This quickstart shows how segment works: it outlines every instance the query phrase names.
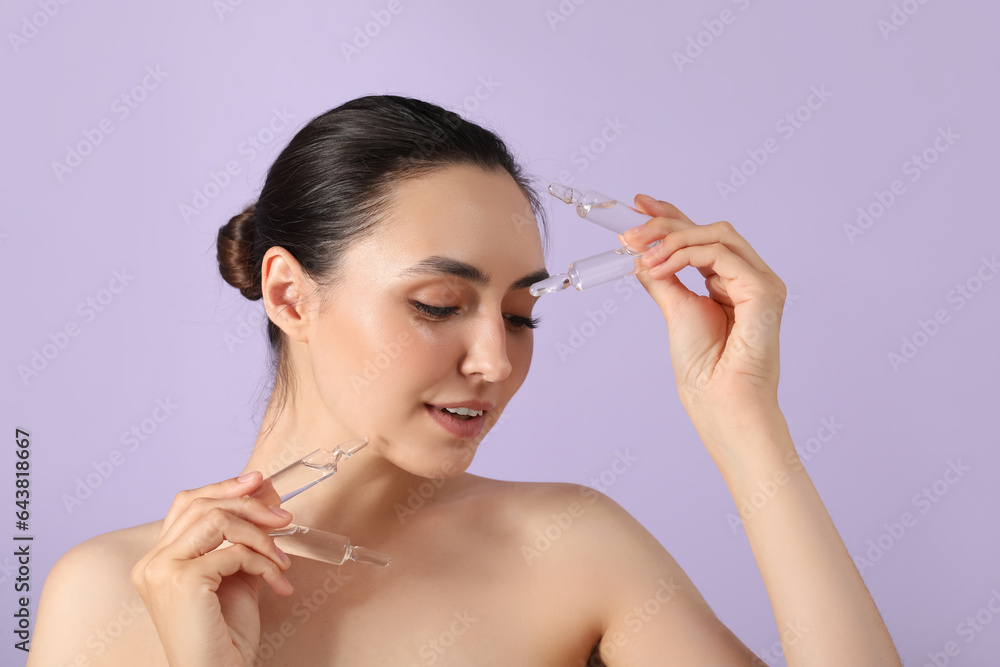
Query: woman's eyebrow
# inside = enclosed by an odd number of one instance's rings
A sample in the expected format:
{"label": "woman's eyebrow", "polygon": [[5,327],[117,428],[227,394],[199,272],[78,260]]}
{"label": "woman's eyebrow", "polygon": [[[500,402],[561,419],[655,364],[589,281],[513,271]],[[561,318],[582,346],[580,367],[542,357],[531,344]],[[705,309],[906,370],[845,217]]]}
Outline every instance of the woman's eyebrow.
{"label": "woman's eyebrow", "polygon": [[[457,259],[438,255],[434,255],[426,258],[401,272],[398,277],[403,278],[417,275],[440,274],[453,275],[464,279],[474,284],[484,287],[489,287],[491,283],[491,276],[473,265]],[[512,291],[528,287],[534,283],[549,277],[548,271],[543,267],[513,282],[507,290]]]}

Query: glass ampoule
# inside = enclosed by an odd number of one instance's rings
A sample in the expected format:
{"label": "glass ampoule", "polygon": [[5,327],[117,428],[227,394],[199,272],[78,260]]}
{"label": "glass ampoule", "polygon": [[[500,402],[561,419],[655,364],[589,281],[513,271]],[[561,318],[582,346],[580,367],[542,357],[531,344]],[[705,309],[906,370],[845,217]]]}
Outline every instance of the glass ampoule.
{"label": "glass ampoule", "polygon": [[[530,286],[529,293],[534,297],[572,287],[580,291],[635,274],[642,268],[641,261],[642,253],[659,244],[659,239],[641,251],[624,246],[576,261],[570,264],[566,272],[553,275]],[[578,216],[618,234],[623,234],[630,229],[648,221],[652,217],[594,190],[581,191],[558,183],[551,183],[548,187],[548,192],[567,204],[575,204]]]}
{"label": "glass ampoule", "polygon": [[[365,547],[352,545],[345,536],[296,524],[289,524],[283,527],[269,531],[268,535],[275,538],[275,544],[288,554],[339,565],[348,560],[387,567],[391,560],[389,555]],[[305,491],[320,482],[333,476],[341,459],[348,458],[367,445],[369,441],[365,435],[343,442],[333,451],[318,449],[264,479],[258,489],[249,495],[253,497],[261,497],[270,490],[274,491],[283,502]],[[220,547],[232,544],[225,540]]]}

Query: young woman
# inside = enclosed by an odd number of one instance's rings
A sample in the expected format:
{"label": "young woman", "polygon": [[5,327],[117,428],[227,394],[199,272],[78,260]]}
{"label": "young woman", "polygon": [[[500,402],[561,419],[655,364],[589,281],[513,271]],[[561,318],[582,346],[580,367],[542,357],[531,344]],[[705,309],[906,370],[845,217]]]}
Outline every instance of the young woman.
{"label": "young woman", "polygon": [[[275,364],[275,385],[244,475],[178,494],[164,520],[98,536],[71,549],[54,566],[44,588],[28,665],[167,665],[185,667],[272,665],[585,665],[763,665],[722,623],[668,552],[616,502],[588,487],[564,483],[525,483],[494,480],[465,473],[480,443],[524,380],[532,357],[532,283],[547,276],[536,215],[543,218],[537,196],[498,136],[432,104],[393,95],[355,99],[314,119],[299,132],[272,165],[258,201],[219,230],[218,255],[222,276],[249,299],[263,299]],[[671,204],[639,194],[634,205],[654,218],[619,239],[636,248],[664,240],[644,258],[639,280],[664,313],[678,395],[737,502],[765,483],[778,489],[745,525],[770,599],[789,665],[901,665],[886,627],[796,453],[777,402],[779,328],[786,287],[727,221],[698,226]],[[248,497],[277,465],[360,435],[371,440],[332,480],[286,502]],[[293,521],[332,532],[394,556],[389,568],[350,563],[337,567],[283,554],[267,532]],[[523,555],[554,514],[572,514],[573,524],[537,558]],[[704,274],[710,298],[689,292],[674,275],[689,264]],[[417,488],[427,501],[415,511],[408,502]],[[446,414],[458,406],[481,416]]]}

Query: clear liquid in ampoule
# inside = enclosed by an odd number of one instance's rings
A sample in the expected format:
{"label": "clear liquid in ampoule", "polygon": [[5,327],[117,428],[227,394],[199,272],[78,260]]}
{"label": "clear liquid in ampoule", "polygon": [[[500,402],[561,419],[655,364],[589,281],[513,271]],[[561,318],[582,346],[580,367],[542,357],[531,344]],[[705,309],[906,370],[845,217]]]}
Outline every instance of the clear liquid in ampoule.
{"label": "clear liquid in ampoule", "polygon": [[[263,480],[261,487],[250,496],[259,497],[273,489],[283,503],[337,472],[337,466],[341,458],[350,457],[368,443],[367,437],[363,436],[351,440],[333,451],[318,449],[289,465]],[[347,449],[343,449],[343,445],[348,445]]]}

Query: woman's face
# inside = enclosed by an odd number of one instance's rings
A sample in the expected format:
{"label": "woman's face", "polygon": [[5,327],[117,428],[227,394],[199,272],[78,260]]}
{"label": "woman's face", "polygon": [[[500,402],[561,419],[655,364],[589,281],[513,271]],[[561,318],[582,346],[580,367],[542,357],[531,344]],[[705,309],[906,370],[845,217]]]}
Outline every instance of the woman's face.
{"label": "woman's face", "polygon": [[[453,166],[398,185],[388,219],[374,228],[372,235],[353,245],[345,257],[341,278],[315,316],[309,331],[308,357],[319,400],[333,422],[353,435],[369,435],[372,449],[399,467],[423,477],[449,477],[466,470],[480,442],[527,376],[533,350],[532,309],[537,298],[529,295],[528,285],[547,276],[538,228],[527,199],[507,172],[487,172],[473,166]],[[444,413],[441,406],[462,406],[485,411],[473,420]]]}

